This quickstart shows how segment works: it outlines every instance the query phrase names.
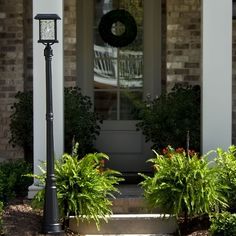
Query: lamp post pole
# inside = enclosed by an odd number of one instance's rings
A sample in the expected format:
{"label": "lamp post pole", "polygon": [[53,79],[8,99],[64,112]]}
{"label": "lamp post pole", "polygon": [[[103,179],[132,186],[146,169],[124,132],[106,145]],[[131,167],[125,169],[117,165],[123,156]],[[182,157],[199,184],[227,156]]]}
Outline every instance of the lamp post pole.
{"label": "lamp post pole", "polygon": [[46,76],[46,179],[44,201],[43,221],[42,228],[42,233],[47,234],[59,234],[63,232],[59,223],[59,211],[58,206],[56,184],[56,180],[54,170],[54,149],[53,126],[53,116],[52,81],[52,73],[51,64],[53,53],[51,46],[55,43],[58,43],[57,36],[57,20],[62,19],[56,14],[37,14],[34,19],[39,20],[39,38],[38,42],[45,44],[44,54],[45,58]]}
{"label": "lamp post pole", "polygon": [[59,223],[59,213],[57,197],[56,180],[54,170],[54,149],[53,126],[53,110],[52,87],[52,75],[51,64],[53,53],[50,43],[47,43],[44,51],[46,70],[46,144],[47,142],[46,149],[46,161],[47,165],[46,166],[47,170],[46,175],[45,196],[44,201],[44,210],[43,219],[42,232],[46,234],[58,234],[62,232],[61,227]]}

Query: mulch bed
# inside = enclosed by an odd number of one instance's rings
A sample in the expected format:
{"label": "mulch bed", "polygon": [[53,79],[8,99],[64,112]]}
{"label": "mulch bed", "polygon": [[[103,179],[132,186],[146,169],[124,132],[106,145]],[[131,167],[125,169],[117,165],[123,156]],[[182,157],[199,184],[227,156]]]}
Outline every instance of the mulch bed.
{"label": "mulch bed", "polygon": [[[40,234],[41,225],[42,219],[42,211],[36,211],[31,208],[29,200],[23,198],[19,199],[16,199],[8,204],[4,212],[3,218],[4,230],[4,236],[42,236],[45,234]],[[180,226],[181,230],[183,236],[207,236],[208,234],[207,228],[209,227],[209,223],[205,219],[202,221],[200,220],[189,222],[188,227],[185,226],[183,222],[180,222]],[[64,234],[60,234],[66,236],[73,236],[78,235],[67,230]]]}

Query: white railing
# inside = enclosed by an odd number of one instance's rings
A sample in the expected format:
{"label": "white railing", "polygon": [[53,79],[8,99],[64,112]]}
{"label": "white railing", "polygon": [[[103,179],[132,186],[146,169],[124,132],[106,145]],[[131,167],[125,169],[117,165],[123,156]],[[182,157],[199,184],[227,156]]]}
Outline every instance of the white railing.
{"label": "white railing", "polygon": [[[120,49],[108,47],[104,47],[96,45],[94,45],[94,78],[95,82],[113,86],[118,86],[118,79],[121,86],[130,87],[142,87],[143,69],[143,52],[139,51],[135,51],[127,50],[123,51]],[[119,57],[118,54],[118,49],[119,51]]]}

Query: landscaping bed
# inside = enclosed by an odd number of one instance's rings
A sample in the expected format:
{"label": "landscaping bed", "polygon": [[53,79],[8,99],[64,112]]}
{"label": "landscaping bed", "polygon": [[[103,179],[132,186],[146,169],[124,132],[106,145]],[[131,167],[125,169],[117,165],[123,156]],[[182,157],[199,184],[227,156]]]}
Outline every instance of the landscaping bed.
{"label": "landscaping bed", "polygon": [[[4,236],[40,236],[43,235],[39,233],[41,228],[42,215],[42,211],[36,211],[32,209],[30,205],[30,201],[24,198],[19,198],[10,202],[6,208],[4,212],[3,218],[4,226]],[[207,224],[206,222],[195,222],[190,222],[188,229],[186,227],[185,235],[192,236],[207,236],[208,232],[206,228]],[[77,235],[67,230],[63,235],[72,236]]]}

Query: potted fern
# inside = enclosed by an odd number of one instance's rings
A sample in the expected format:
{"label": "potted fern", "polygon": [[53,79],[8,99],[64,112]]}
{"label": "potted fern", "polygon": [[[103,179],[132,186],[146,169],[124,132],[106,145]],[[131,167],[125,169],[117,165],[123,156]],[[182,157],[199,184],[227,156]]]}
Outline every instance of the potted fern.
{"label": "potted fern", "polygon": [[207,156],[201,157],[194,151],[190,151],[186,152],[183,148],[174,149],[170,146],[164,149],[162,155],[155,152],[156,156],[155,158],[148,160],[153,163],[154,172],[153,176],[148,176],[141,174],[144,179],[141,183],[141,185],[144,190],[144,196],[152,208],[159,207],[163,210],[164,213],[175,215],[177,219],[184,219],[184,224],[182,224],[185,229],[188,228],[188,224],[190,223],[190,219],[198,218],[199,219],[211,213],[217,207],[227,207],[227,201],[221,191],[226,187],[220,184],[217,178],[217,169],[210,167],[210,163],[207,159]]}
{"label": "potted fern", "polygon": [[[64,225],[67,226],[70,218],[81,221],[94,222],[98,229],[102,220],[107,221],[108,217],[112,214],[111,208],[112,204],[111,199],[114,198],[114,193],[119,191],[116,186],[122,179],[119,172],[111,169],[104,169],[103,162],[109,158],[105,153],[91,153],[86,155],[81,159],[76,155],[77,146],[75,147],[71,155],[67,154],[64,154],[61,159],[57,160],[55,164],[55,171],[58,201],[61,217],[64,221]],[[44,190],[40,190],[35,197],[32,203],[34,208],[43,207]],[[45,180],[45,171],[42,167],[43,174],[40,176],[33,176],[40,180],[41,184],[44,184]]]}

